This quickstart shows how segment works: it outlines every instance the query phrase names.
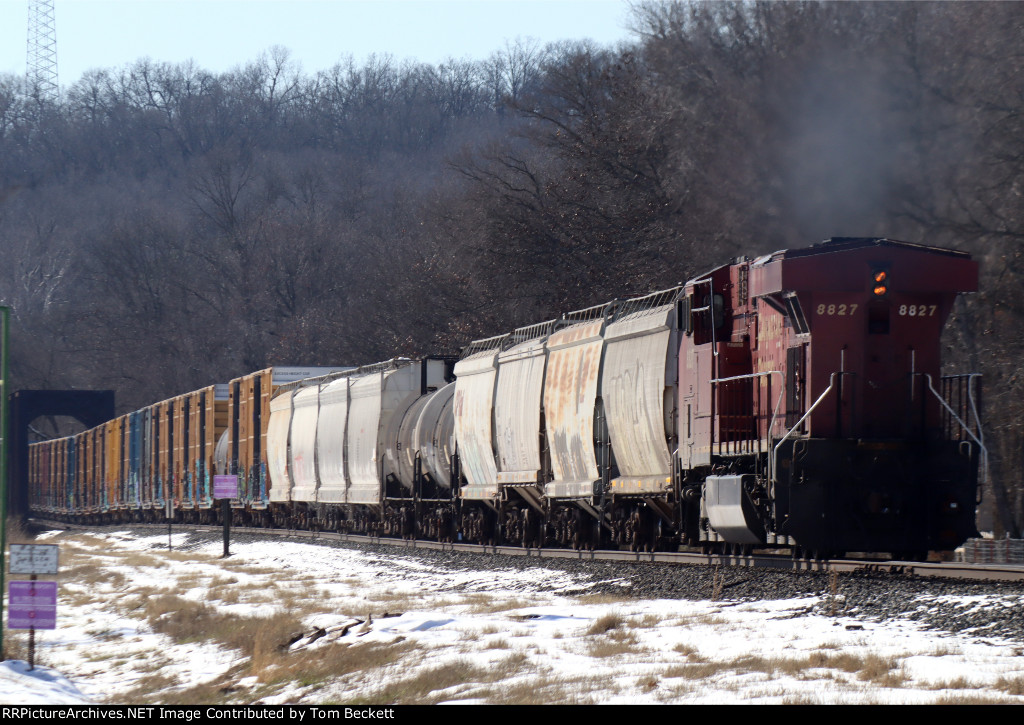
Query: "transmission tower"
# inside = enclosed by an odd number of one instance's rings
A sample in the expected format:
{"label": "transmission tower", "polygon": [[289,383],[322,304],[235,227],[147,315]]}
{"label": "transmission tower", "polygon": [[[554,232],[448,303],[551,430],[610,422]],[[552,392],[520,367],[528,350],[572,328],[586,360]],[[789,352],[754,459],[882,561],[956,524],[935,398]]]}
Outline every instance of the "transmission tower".
{"label": "transmission tower", "polygon": [[56,32],[54,6],[53,0],[28,0],[27,71],[26,76],[29,92],[42,100],[57,101],[59,96],[56,44]]}

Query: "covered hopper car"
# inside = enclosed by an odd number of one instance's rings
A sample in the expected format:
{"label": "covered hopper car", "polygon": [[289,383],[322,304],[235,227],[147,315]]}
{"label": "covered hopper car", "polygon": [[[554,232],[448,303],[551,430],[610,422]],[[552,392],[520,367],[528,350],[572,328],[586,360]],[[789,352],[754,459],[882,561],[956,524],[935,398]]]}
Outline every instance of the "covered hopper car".
{"label": "covered hopper car", "polygon": [[977,375],[942,376],[940,338],[958,294],[977,290],[978,265],[962,252],[878,238],[837,238],[806,248],[735,260],[673,289],[593,307],[467,345],[460,358],[397,359],[360,368],[262,371],[229,383],[226,396],[213,387],[150,406],[75,437],[32,444],[30,500],[35,514],[94,520],[157,517],[169,498],[178,516],[202,521],[216,518],[209,481],[215,472],[239,475],[238,515],[255,524],[314,527],[371,534],[542,546],[729,549],[788,548],[805,553],[878,552],[918,557],[930,550],[950,550],[973,534],[979,470],[985,468]]}

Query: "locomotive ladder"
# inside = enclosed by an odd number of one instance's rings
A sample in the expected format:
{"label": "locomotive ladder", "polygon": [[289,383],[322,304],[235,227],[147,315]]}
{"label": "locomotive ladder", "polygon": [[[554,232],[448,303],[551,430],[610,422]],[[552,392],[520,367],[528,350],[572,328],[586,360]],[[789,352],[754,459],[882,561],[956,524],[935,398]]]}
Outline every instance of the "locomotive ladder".
{"label": "locomotive ladder", "polygon": [[[978,373],[970,373],[964,376],[956,377],[966,377],[968,382],[967,397],[977,431],[977,435],[972,431],[970,425],[961,419],[941,394],[933,387],[931,374],[923,374],[929,390],[961,428],[974,442],[979,447],[982,477],[981,484],[988,483],[989,477],[988,452],[983,440],[983,432],[973,387],[975,379],[982,376]],[[983,488],[979,485],[979,496]],[[970,442],[964,441],[968,446]]]}

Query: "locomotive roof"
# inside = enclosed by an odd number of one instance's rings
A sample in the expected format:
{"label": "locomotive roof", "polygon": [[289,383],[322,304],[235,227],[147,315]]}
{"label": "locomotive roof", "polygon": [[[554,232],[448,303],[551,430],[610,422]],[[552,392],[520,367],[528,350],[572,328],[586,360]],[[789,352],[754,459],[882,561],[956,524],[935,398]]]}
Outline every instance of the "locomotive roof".
{"label": "locomotive roof", "polygon": [[957,250],[885,238],[873,237],[833,237],[805,248],[780,250],[756,259],[752,262],[752,266],[759,266],[774,261],[786,258],[794,258],[832,253],[872,247],[882,247],[911,249],[961,258],[970,259],[969,253]]}

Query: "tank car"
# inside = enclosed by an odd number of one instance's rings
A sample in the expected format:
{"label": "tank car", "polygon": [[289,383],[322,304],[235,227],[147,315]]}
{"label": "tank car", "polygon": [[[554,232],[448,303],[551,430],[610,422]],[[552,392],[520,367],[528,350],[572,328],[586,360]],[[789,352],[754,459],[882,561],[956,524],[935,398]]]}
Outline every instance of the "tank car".
{"label": "tank car", "polygon": [[275,522],[376,535],[451,537],[452,525],[439,526],[437,520],[453,521],[449,463],[441,459],[450,446],[450,427],[445,421],[452,390],[446,388],[451,377],[451,363],[443,358],[398,359],[295,382],[281,387],[271,401],[267,441],[270,494]]}

